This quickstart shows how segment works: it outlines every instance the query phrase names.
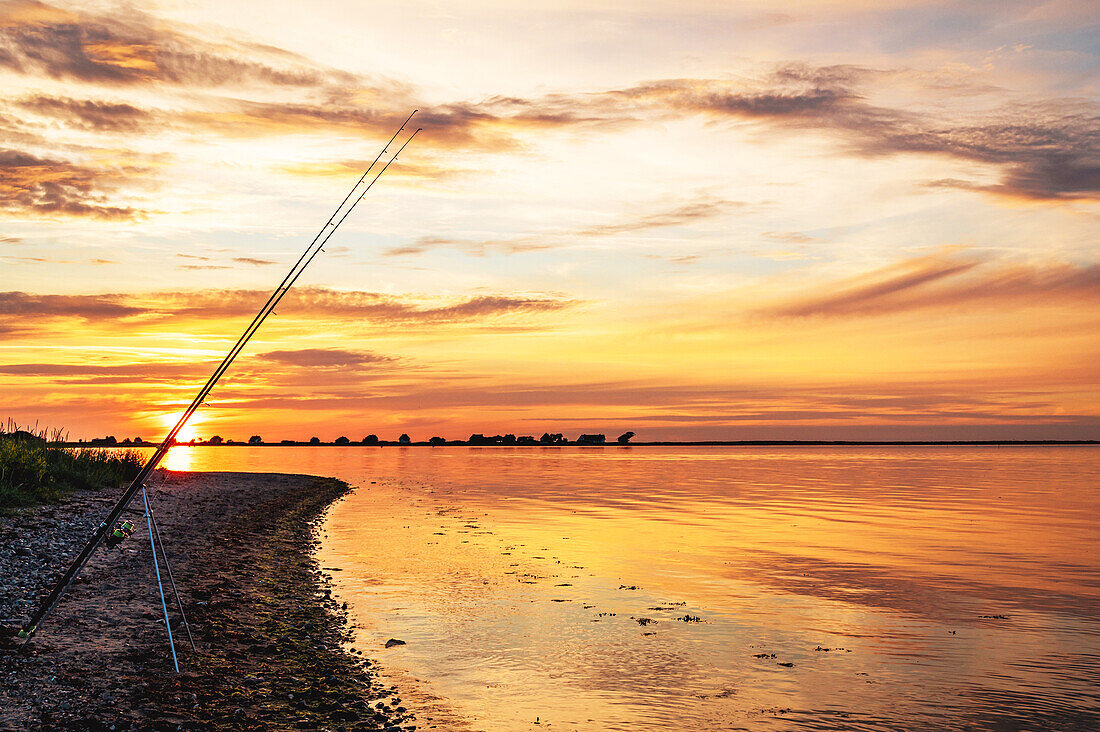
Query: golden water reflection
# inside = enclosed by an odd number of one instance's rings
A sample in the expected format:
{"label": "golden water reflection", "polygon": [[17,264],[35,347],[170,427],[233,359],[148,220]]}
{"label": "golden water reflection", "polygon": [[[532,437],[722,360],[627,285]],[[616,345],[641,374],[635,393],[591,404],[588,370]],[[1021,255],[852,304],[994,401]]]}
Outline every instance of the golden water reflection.
{"label": "golden water reflection", "polygon": [[[420,707],[429,724],[485,730],[944,729],[1060,729],[1100,727],[1100,568],[1097,561],[1100,448],[535,448],[533,449],[198,448],[188,458],[193,469],[243,469],[337,475],[361,488],[331,510],[320,556],[359,619],[358,644],[404,680],[420,678],[421,700],[433,694],[445,701]],[[380,644],[392,636],[408,644],[385,650]]]}

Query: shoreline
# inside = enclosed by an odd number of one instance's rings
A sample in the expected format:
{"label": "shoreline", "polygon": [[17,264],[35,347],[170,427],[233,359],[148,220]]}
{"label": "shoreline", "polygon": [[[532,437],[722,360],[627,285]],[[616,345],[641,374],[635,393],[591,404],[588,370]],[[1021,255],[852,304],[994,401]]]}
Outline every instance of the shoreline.
{"label": "shoreline", "polygon": [[23,654],[12,638],[19,625],[115,499],[116,491],[77,491],[64,502],[27,509],[0,522],[0,729],[161,730],[278,730],[287,729],[409,730],[413,724],[392,687],[383,687],[369,661],[346,649],[350,637],[346,609],[331,597],[331,585],[313,557],[319,523],[331,503],[352,490],[340,480],[300,475],[249,473],[190,473],[158,471],[157,487],[150,496],[187,612],[198,651],[193,653],[170,607],[181,674],[173,671],[140,500],[123,514],[137,526],[133,535],[116,550],[99,549]]}
{"label": "shoreline", "polygon": [[[350,442],[346,444],[331,442],[316,443],[293,441],[251,443],[232,441],[221,443],[191,442],[178,442],[175,447],[360,447],[368,448],[395,447],[546,448],[578,447],[591,448],[614,447],[620,448],[639,447],[728,446],[755,447],[843,446],[864,447],[947,446],[1053,446],[1100,445],[1100,440],[1083,440],[982,440],[960,441],[838,441],[816,440],[772,441],[762,440],[724,441],[644,441],[621,443],[610,441],[602,443],[590,443],[572,442],[555,444],[529,443],[505,444],[472,444],[466,441],[458,440],[437,444],[426,441],[403,443],[396,441],[381,441],[377,443]],[[62,447],[95,448],[156,448],[161,443],[136,442],[108,444],[89,441],[85,442],[61,442],[48,444]]]}

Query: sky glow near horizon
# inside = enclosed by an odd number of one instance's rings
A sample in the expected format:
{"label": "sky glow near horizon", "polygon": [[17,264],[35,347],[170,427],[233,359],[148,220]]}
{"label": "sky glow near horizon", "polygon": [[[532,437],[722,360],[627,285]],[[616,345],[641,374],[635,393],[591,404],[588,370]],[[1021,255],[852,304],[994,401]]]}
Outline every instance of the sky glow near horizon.
{"label": "sky glow near horizon", "polygon": [[107,434],[159,439],[368,162],[413,108],[424,130],[352,215],[216,390],[194,434],[277,439],[466,436],[472,433],[637,432],[640,439],[1083,439],[1100,438],[1100,251],[1100,12],[1089,2],[819,2],[799,3],[559,3],[552,9],[506,2],[368,4],[144,3],[0,3],[0,272],[0,360],[6,417],[68,429],[73,438]]}

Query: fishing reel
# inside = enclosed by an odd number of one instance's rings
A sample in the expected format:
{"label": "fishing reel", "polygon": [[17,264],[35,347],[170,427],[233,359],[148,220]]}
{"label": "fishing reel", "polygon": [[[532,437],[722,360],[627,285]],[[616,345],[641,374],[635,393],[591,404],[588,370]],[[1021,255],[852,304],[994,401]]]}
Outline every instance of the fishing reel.
{"label": "fishing reel", "polygon": [[117,547],[120,543],[131,535],[134,530],[134,525],[131,521],[127,520],[118,524],[106,538],[105,543],[108,549]]}

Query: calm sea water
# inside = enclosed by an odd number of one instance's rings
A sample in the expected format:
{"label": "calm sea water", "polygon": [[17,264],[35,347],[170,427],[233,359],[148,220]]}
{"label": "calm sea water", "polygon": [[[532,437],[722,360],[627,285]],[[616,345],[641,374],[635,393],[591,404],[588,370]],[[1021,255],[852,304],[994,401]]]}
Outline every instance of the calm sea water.
{"label": "calm sea water", "polygon": [[[176,448],[166,466],[178,469],[275,471],[335,475],[360,488],[330,510],[321,558],[357,619],[360,649],[382,663],[426,728],[486,730],[695,730],[1100,729],[1100,449],[1089,447],[940,448],[241,448]],[[407,645],[384,649],[387,638],[403,639]]]}

